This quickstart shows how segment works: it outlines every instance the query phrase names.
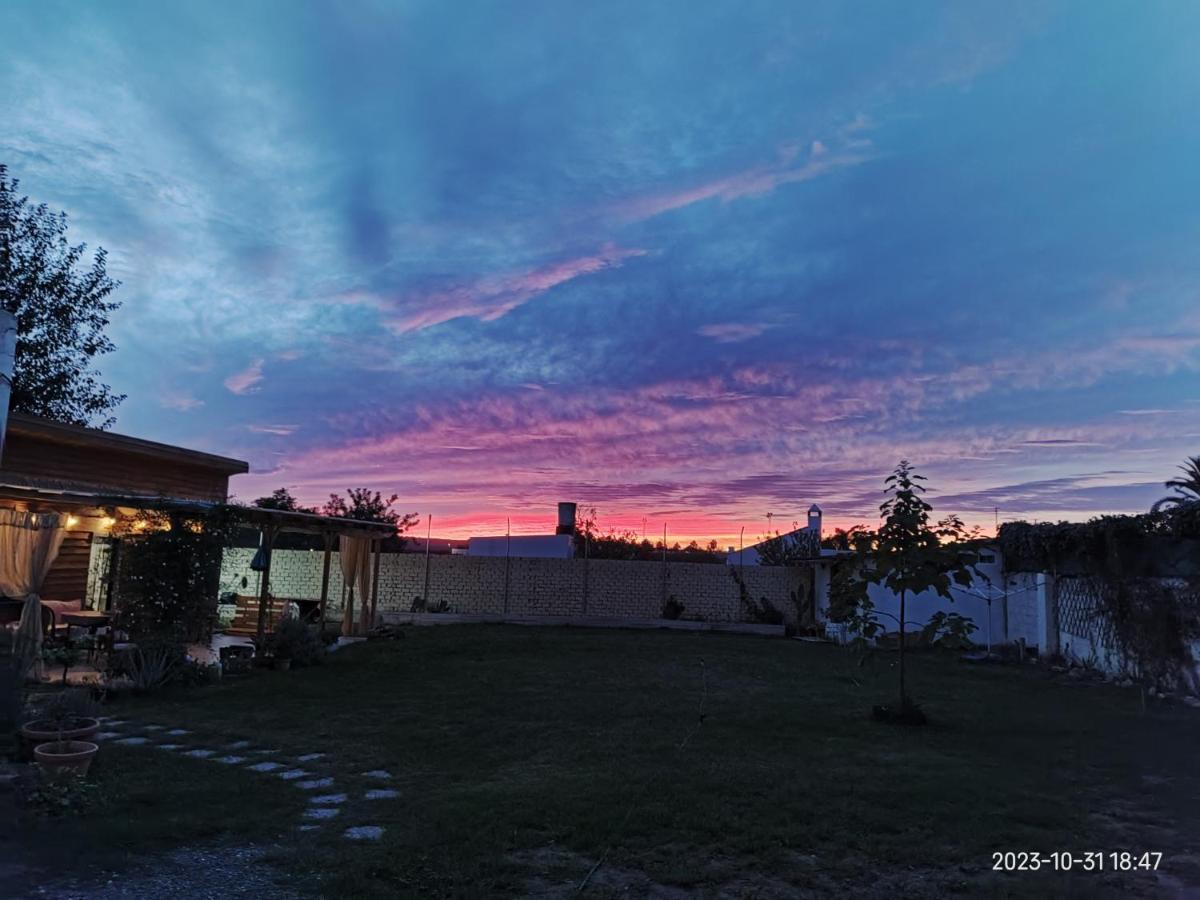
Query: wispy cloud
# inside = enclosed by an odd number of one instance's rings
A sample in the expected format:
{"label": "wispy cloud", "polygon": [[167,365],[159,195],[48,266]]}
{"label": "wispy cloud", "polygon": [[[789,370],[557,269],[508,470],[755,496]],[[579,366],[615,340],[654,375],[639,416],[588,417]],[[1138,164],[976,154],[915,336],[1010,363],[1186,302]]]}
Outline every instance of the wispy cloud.
{"label": "wispy cloud", "polygon": [[247,426],[247,430],[253,433],[283,436],[290,436],[296,432],[298,426],[290,424],[252,424]]}
{"label": "wispy cloud", "polygon": [[493,321],[555,287],[582,277],[619,266],[629,258],[645,255],[645,249],[623,248],[609,245],[595,254],[554,263],[519,272],[485,277],[454,288],[403,298],[399,305],[407,310],[385,321],[398,334],[430,327],[462,317]]}
{"label": "wispy cloud", "polygon": [[228,390],[237,395],[242,395],[255,390],[264,377],[263,370],[265,359],[257,358],[248,367],[227,377],[223,383]]}
{"label": "wispy cloud", "polygon": [[159,402],[165,408],[177,410],[183,412],[189,412],[204,406],[204,401],[186,392],[168,389],[161,392],[159,396]]}
{"label": "wispy cloud", "polygon": [[709,337],[721,343],[734,343],[744,341],[759,336],[767,329],[767,325],[760,323],[747,323],[729,322],[727,323],[716,323],[703,326],[697,329],[697,333],[703,336]]}

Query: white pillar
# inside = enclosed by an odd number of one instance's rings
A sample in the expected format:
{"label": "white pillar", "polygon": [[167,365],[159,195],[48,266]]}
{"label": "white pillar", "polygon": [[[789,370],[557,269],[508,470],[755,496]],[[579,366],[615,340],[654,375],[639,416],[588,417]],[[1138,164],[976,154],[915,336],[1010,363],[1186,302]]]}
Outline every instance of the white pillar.
{"label": "white pillar", "polygon": [[1058,630],[1054,576],[1048,573],[1038,573],[1036,577],[1036,596],[1038,620],[1039,655],[1044,659],[1058,653]]}
{"label": "white pillar", "polygon": [[814,567],[814,611],[816,620],[818,624],[826,622],[828,618],[831,564],[819,561]]}
{"label": "white pillar", "polygon": [[15,362],[15,348],[17,336],[17,323],[15,315],[7,310],[0,310],[0,461],[2,461],[11,394],[12,378]]}

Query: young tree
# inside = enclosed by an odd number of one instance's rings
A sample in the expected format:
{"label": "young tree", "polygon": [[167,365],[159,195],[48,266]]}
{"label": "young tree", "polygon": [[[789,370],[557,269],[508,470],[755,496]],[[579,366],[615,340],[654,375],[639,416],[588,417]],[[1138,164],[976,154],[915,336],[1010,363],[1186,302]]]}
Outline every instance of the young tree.
{"label": "young tree", "polygon": [[86,245],[68,243],[66,213],[51,211],[45,204],[31,205],[26,197],[18,195],[19,181],[8,177],[7,168],[0,163],[0,306],[16,314],[17,336],[11,403],[11,409],[75,424],[110,427],[116,419],[111,414],[124,398],[99,380],[100,373],[92,367],[94,359],[115,349],[105,332],[111,314],[120,304],[107,299],[120,284],[107,276],[105,250],[98,248],[89,267],[83,264]]}
{"label": "young tree", "polygon": [[251,504],[255,507],[265,509],[311,513],[317,512],[314,508],[302,506],[290,492],[286,486],[273,491],[270,495],[255,499]]}
{"label": "young tree", "polygon": [[923,476],[917,475],[907,460],[902,460],[885,482],[886,501],[879,507],[883,523],[875,536],[866,565],[866,580],[884,586],[899,597],[899,708],[894,713],[905,720],[922,718],[906,692],[905,649],[906,604],[909,596],[932,590],[939,596],[953,601],[952,585],[970,586],[978,556],[962,544],[972,536],[957,517],[951,516],[931,525],[929,517],[932,507],[921,498]]}
{"label": "young tree", "polygon": [[394,494],[385,499],[380,492],[365,488],[347,489],[347,497],[334,493],[320,511],[321,515],[353,519],[363,521],[388,523],[396,526],[397,533],[402,533],[412,527],[418,520],[418,513],[399,514],[391,508],[400,497]]}

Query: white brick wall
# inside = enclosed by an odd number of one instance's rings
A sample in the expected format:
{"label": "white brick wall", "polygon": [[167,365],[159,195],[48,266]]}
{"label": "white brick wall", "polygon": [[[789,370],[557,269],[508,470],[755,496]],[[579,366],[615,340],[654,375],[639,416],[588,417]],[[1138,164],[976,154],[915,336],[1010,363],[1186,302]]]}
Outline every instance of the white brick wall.
{"label": "white brick wall", "polygon": [[[649,618],[660,617],[664,597],[673,596],[685,606],[684,618],[700,616],[707,621],[742,621],[744,616],[736,583],[725,565],[687,563],[662,563],[610,560],[504,558],[436,555],[429,558],[429,605],[445,602],[456,612],[525,615],[584,615],[588,615]],[[415,597],[424,595],[425,559],[421,554],[383,554],[380,567],[379,606],[381,611],[408,612]],[[319,599],[323,555],[322,551],[276,550],[272,557],[271,590],[276,597]],[[769,567],[746,567],[743,578],[753,599],[766,597],[793,622],[796,615],[791,593],[798,590],[807,596],[808,571]],[[257,595],[260,575],[249,568],[255,549],[239,548],[226,551],[221,574],[221,591]],[[331,611],[341,609],[342,579],[337,552],[332,555],[329,594]]]}

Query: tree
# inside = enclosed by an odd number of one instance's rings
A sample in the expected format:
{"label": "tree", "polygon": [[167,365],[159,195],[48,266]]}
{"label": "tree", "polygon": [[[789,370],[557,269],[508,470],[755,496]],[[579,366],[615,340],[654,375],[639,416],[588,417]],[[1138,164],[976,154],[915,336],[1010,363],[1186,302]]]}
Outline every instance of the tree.
{"label": "tree", "polygon": [[255,499],[252,504],[255,508],[310,513],[316,513],[315,508],[302,506],[291,494],[286,486],[273,491],[270,495]]}
{"label": "tree", "polygon": [[89,267],[84,264],[85,244],[70,245],[67,236],[68,221],[65,212],[52,212],[45,204],[31,205],[26,197],[18,195],[19,180],[8,178],[6,167],[0,163],[0,306],[16,314],[17,338],[11,402],[11,409],[65,422],[107,428],[116,421],[111,414],[124,398],[99,380],[100,374],[92,365],[95,358],[116,349],[105,333],[110,314],[121,305],[107,299],[120,284],[107,276],[105,249],[97,248]]}
{"label": "tree", "polygon": [[886,501],[879,507],[883,524],[875,535],[864,569],[866,580],[882,585],[899,597],[899,708],[891,712],[883,708],[884,713],[901,721],[925,721],[923,716],[906,692],[905,651],[906,604],[909,596],[932,590],[940,597],[953,601],[952,586],[970,587],[979,555],[962,545],[972,536],[957,517],[951,516],[931,525],[929,518],[932,507],[921,498],[923,476],[917,475],[907,460],[902,460],[885,482]]}
{"label": "tree", "polygon": [[1151,513],[1156,513],[1165,508],[1179,506],[1200,501],[1200,455],[1189,457],[1184,464],[1177,467],[1185,474],[1183,478],[1174,478],[1165,482],[1164,486],[1174,490],[1175,494],[1163,498],[1156,502],[1151,509]]}
{"label": "tree", "polygon": [[362,521],[387,523],[395,526],[398,533],[402,533],[412,527],[418,520],[418,513],[399,514],[391,508],[399,498],[396,493],[385,499],[380,492],[365,488],[347,489],[347,497],[331,492],[329,501],[319,510],[322,515],[352,519]]}

